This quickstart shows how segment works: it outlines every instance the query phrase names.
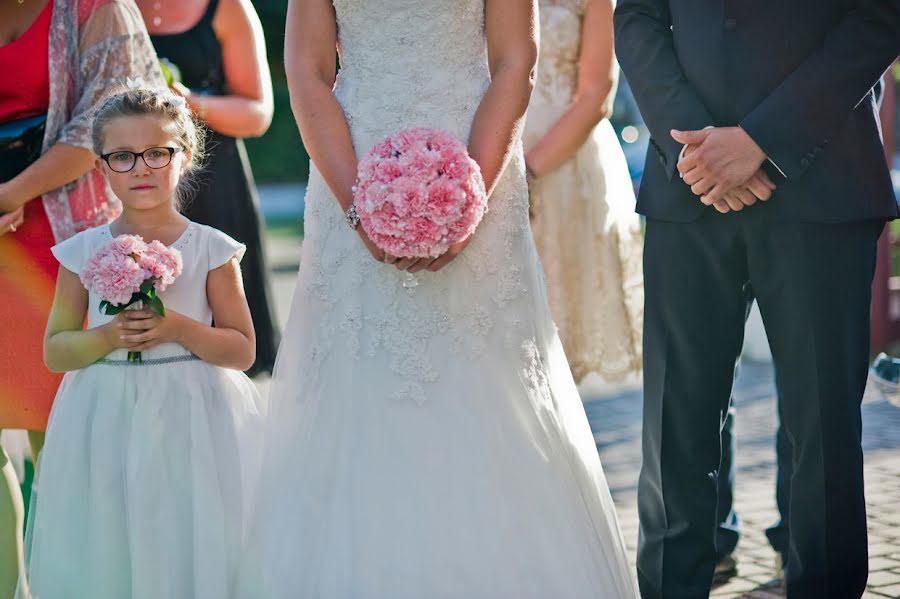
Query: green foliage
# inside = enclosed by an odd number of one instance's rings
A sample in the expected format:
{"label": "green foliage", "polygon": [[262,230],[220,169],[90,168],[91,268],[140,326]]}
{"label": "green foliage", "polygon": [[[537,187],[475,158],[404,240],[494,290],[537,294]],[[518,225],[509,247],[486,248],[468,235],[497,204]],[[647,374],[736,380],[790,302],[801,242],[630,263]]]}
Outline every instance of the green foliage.
{"label": "green foliage", "polygon": [[259,138],[245,140],[246,147],[255,179],[259,182],[287,182],[304,181],[308,178],[309,158],[302,144],[290,106],[288,90],[285,84],[275,85],[274,92],[274,114],[272,124],[267,133]]}

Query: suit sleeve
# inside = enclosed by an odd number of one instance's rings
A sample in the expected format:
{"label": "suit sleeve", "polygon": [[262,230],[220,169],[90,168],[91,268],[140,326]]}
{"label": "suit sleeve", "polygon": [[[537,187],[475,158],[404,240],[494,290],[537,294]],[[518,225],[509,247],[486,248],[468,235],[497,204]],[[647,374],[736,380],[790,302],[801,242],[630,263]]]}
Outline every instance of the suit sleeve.
{"label": "suit sleeve", "polygon": [[766,153],[769,158],[787,178],[792,180],[801,178],[831,136],[850,118],[853,111],[867,96],[884,72],[900,53],[900,0],[859,0],[857,6],[826,36],[822,45],[814,52],[777,88],[743,119],[740,125]]}
{"label": "suit sleeve", "polygon": [[671,181],[682,146],[671,137],[670,130],[700,130],[715,123],[708,110],[684,75],[674,46],[668,0],[619,0],[614,14],[615,40],[617,57],[652,137],[651,144]]}

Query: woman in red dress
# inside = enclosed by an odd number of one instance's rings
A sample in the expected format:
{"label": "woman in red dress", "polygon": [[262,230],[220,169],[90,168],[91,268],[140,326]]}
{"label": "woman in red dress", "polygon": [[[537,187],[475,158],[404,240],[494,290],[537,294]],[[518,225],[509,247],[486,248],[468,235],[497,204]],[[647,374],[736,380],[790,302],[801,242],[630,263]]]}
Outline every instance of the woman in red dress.
{"label": "woman in red dress", "polygon": [[[43,364],[42,348],[44,329],[52,301],[58,267],[49,248],[78,231],[108,222],[118,206],[95,171],[90,139],[90,124],[93,108],[109,91],[110,82],[124,83],[126,76],[139,77],[162,86],[158,65],[140,15],[130,0],[20,0],[0,3],[0,72],[15,74],[0,78],[0,308],[4,312],[0,331],[0,428],[28,429],[34,455],[39,451],[51,406],[61,377],[50,372]],[[0,599],[12,597],[20,569],[23,506],[18,482],[5,452],[0,450]]]}

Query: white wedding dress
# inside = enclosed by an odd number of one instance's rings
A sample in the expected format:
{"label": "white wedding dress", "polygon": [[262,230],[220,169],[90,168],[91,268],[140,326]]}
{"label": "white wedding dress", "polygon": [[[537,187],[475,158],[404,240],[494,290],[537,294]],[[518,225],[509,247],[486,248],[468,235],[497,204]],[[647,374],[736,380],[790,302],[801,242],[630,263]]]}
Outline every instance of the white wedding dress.
{"label": "white wedding dress", "polygon": [[[374,261],[357,236],[343,221],[342,211],[313,164],[307,193],[305,231],[299,278],[273,381],[262,481],[240,578],[240,598],[634,598],[637,593],[612,501],[589,426],[550,315],[540,266],[531,235],[522,154],[519,148],[490,198],[490,210],[462,255],[439,273],[420,273],[414,295],[405,293],[398,270]],[[483,0],[335,0],[342,64],[335,93],[344,109],[358,156],[397,129],[416,126],[444,128],[466,141],[475,111],[489,83]]]}

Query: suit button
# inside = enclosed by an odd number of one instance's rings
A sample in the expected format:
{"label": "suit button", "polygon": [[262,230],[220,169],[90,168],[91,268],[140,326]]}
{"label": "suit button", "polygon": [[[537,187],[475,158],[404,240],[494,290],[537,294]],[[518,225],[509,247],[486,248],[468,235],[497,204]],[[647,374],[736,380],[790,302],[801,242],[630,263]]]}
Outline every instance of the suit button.
{"label": "suit button", "polygon": [[724,27],[726,31],[735,31],[737,28],[737,23],[736,19],[732,18],[727,18],[724,22]]}

